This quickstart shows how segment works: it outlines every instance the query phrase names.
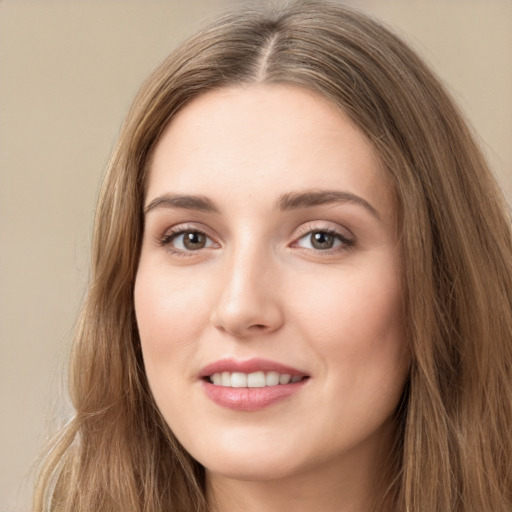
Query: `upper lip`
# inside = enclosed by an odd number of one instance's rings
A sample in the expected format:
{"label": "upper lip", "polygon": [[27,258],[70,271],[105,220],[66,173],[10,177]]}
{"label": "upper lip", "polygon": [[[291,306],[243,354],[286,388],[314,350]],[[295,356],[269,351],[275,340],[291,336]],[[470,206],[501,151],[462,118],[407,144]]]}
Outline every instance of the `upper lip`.
{"label": "upper lip", "polygon": [[288,374],[292,376],[308,376],[305,372],[289,366],[270,360],[258,358],[254,358],[246,360],[238,360],[227,358],[219,360],[207,365],[200,371],[199,376],[201,378],[206,378],[216,373],[229,372],[239,372],[243,373],[266,372],[274,371],[281,374]]}

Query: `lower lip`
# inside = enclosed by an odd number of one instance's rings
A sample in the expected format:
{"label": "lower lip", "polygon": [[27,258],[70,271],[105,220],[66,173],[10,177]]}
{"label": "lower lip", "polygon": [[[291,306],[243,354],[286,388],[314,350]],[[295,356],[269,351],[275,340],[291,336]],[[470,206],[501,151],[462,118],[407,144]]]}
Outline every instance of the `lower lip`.
{"label": "lower lip", "polygon": [[235,388],[216,385],[206,381],[202,382],[206,395],[216,404],[229,409],[241,411],[258,411],[270,406],[300,391],[308,379],[305,379],[295,383],[256,388]]}

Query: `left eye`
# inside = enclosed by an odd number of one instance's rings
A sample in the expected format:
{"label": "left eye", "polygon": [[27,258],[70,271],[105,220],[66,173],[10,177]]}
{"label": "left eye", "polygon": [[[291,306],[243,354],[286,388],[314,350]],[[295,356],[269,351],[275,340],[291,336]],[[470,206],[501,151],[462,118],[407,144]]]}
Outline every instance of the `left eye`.
{"label": "left eye", "polygon": [[168,243],[175,249],[183,251],[194,251],[213,246],[214,244],[212,240],[204,233],[200,231],[188,230],[173,235],[171,239]]}
{"label": "left eye", "polygon": [[332,249],[343,245],[345,241],[341,235],[329,232],[328,231],[316,230],[317,231],[312,231],[306,235],[300,238],[297,242],[297,246],[309,249],[320,250],[320,251]]}

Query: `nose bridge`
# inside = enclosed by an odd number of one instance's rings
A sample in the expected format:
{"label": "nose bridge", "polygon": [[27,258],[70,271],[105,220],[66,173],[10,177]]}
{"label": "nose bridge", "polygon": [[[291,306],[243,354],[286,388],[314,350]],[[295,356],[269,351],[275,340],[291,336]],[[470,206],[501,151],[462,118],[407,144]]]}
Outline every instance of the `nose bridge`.
{"label": "nose bridge", "polygon": [[245,337],[257,333],[270,332],[279,328],[282,322],[282,312],[276,286],[278,279],[278,268],[270,246],[254,233],[248,232],[241,236],[227,249],[222,271],[221,287],[219,300],[214,312],[213,321],[217,327],[239,337]]}

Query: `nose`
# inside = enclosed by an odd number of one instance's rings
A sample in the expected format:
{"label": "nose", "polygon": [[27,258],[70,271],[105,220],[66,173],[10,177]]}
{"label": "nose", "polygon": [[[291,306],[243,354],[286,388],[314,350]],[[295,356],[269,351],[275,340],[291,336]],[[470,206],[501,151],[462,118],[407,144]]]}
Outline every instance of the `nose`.
{"label": "nose", "polygon": [[280,297],[278,270],[270,257],[263,252],[246,250],[237,254],[233,254],[230,260],[226,261],[221,278],[221,288],[220,297],[213,310],[211,320],[213,325],[218,329],[238,338],[248,338],[253,336],[275,332],[282,326],[284,318],[282,305]]}

